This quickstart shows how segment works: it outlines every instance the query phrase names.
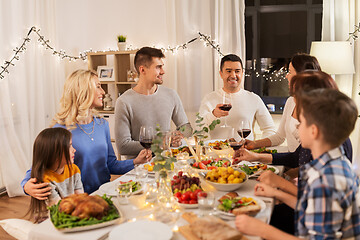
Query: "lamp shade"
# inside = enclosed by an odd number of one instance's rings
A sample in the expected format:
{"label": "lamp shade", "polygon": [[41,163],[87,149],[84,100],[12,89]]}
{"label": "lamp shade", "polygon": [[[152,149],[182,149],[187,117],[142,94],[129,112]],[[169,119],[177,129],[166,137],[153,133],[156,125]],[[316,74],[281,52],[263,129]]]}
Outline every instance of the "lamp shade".
{"label": "lamp shade", "polygon": [[322,70],[323,71],[329,74],[353,74],[355,73],[352,48],[349,41],[323,41],[321,42],[312,42],[311,46],[310,55],[315,56],[319,62]]}

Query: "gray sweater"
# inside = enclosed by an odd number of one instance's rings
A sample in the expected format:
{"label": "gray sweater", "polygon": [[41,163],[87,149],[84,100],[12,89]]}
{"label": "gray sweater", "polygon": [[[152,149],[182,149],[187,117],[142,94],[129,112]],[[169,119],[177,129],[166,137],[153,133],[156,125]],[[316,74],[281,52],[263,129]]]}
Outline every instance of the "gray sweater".
{"label": "gray sweater", "polygon": [[188,127],[184,135],[186,136],[190,135],[192,130],[184,110],[180,99],[177,93],[173,90],[158,84],[158,88],[154,94],[150,95],[144,95],[138,93],[132,89],[128,90],[119,97],[116,102],[115,113],[115,139],[118,152],[122,155],[126,155],[126,159],[135,157],[143,148],[139,141],[140,126],[153,126],[154,131],[158,123],[163,131],[167,131],[171,128],[171,119],[178,128],[188,123]]}

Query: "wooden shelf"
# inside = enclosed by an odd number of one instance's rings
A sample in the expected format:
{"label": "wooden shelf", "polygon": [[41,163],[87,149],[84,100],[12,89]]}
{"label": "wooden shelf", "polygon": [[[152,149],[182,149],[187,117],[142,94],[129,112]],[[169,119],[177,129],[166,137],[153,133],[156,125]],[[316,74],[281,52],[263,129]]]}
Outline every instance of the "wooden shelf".
{"label": "wooden shelf", "polygon": [[[88,60],[88,69],[92,70],[97,71],[99,66],[108,66],[114,68],[114,81],[101,81],[101,85],[105,92],[110,94],[114,104],[118,96],[126,91],[136,84],[135,80],[131,82],[127,81],[127,73],[130,68],[130,55],[134,55],[138,50],[133,50],[131,51],[115,51],[95,52],[91,52],[87,54]],[[109,65],[108,60],[110,63]],[[105,112],[108,113],[108,111]]]}
{"label": "wooden shelf", "polygon": [[114,110],[97,110],[98,113],[103,114],[114,114]]}

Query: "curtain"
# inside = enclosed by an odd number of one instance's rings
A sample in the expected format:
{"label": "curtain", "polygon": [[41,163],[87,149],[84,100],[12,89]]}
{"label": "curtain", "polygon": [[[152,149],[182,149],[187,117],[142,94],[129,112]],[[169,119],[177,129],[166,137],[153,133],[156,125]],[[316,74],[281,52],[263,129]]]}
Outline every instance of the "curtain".
{"label": "curtain", "polygon": [[[20,182],[31,165],[32,159],[32,145],[35,138],[40,131],[49,125],[51,119],[54,115],[62,89],[64,78],[64,70],[60,60],[52,56],[51,52],[38,45],[36,34],[32,33],[30,37],[31,41],[26,46],[27,50],[19,56],[20,60],[14,62],[15,66],[9,66],[9,74],[5,74],[5,78],[0,81],[0,171],[2,184],[6,189],[10,197],[24,194],[20,186]],[[32,26],[36,26],[41,29],[40,33],[48,37],[52,45],[56,47],[56,37],[53,31],[54,21],[54,1],[28,0],[13,0],[11,1],[0,1],[0,29],[1,35],[0,42],[1,46],[0,50],[1,64],[5,61],[10,60],[14,53],[12,50],[16,47],[20,46],[24,38]]]}
{"label": "curtain", "polygon": [[[324,0],[323,5],[323,20],[322,41],[346,41],[348,38],[350,33],[354,32],[355,28],[354,26],[360,24],[360,2],[357,0],[344,0],[340,1],[334,0]],[[359,95],[360,87],[359,89],[360,75],[360,39],[355,40],[357,41],[350,40],[353,47],[354,53],[355,75],[346,76],[348,75],[342,76],[336,75],[335,79],[341,91],[350,96],[356,102],[359,111],[360,102]],[[359,155],[360,143],[359,139],[360,131],[360,123],[358,119],[355,129],[350,136],[353,145],[354,155],[354,160],[359,166],[360,162]],[[356,35],[360,37],[359,33]]]}
{"label": "curtain", "polygon": [[[239,55],[245,63],[245,27],[244,16],[245,6],[243,0],[230,0],[226,1],[216,0],[203,0],[199,1],[185,0],[177,1],[167,1],[167,15],[168,33],[170,45],[174,45],[185,42],[198,35],[198,31],[208,35],[219,44],[221,52],[225,55],[231,53]],[[185,109],[191,116],[195,116],[195,114],[199,109],[202,98],[208,93],[222,87],[222,81],[219,74],[219,68],[221,57],[218,52],[210,47],[203,49],[204,42],[196,41],[190,48],[185,51],[179,51],[176,58],[171,58],[171,63],[167,64],[172,68],[168,70],[176,79],[171,87],[177,90],[182,100]]]}

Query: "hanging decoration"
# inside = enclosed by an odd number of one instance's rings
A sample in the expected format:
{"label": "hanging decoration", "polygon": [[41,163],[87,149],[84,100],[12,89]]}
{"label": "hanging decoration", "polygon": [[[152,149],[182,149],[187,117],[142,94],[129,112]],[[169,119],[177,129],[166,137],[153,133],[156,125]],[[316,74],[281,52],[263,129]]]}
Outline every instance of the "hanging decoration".
{"label": "hanging decoration", "polygon": [[[5,61],[0,70],[0,79],[3,79],[5,77],[5,73],[9,73],[9,66],[15,66],[15,60],[20,60],[20,53],[24,53],[27,49],[26,44],[31,41],[30,35],[34,32],[37,36],[37,40],[46,50],[50,50],[54,56],[71,61],[75,61],[80,60],[87,61],[87,52],[96,52],[117,51],[111,49],[100,51],[87,50],[79,53],[79,56],[72,56],[68,54],[63,50],[57,50],[52,46],[50,45],[50,41],[40,34],[40,29],[33,26],[24,38],[23,42],[20,46],[13,49],[14,53],[13,57],[9,61]],[[188,48],[188,45],[198,40],[204,42],[204,46],[213,48],[221,58],[225,55],[221,52],[220,45],[215,40],[211,39],[211,36],[198,32],[198,36],[182,44],[173,47],[169,46],[166,48],[162,47],[158,48],[165,52],[170,52],[176,54],[180,50],[184,50]],[[282,68],[278,70],[270,71],[270,69],[264,71],[264,73],[256,71],[249,69],[245,69],[246,71],[245,76],[249,76],[253,74],[257,77],[263,77],[267,81],[281,81],[285,79],[286,69]],[[356,28],[354,32],[349,35],[355,40],[357,38],[356,33],[360,31],[360,22],[359,26],[355,26]],[[125,50],[135,50],[139,48],[134,48],[130,44]]]}
{"label": "hanging decoration", "polygon": [[[20,53],[24,53],[27,49],[26,44],[31,41],[30,37],[31,33],[35,33],[39,39],[37,40],[46,50],[50,50],[54,56],[71,61],[81,60],[86,61],[88,52],[93,52],[92,49],[84,51],[79,53],[79,56],[72,56],[68,54],[63,50],[57,50],[50,45],[50,40],[47,40],[44,36],[40,34],[40,30],[33,25],[25,37],[20,47],[16,47],[13,51],[15,52],[13,56],[9,61],[5,61],[1,67],[0,74],[0,79],[2,79],[6,76],[3,74],[7,73],[9,74],[9,66],[15,66],[15,60],[20,60]],[[183,44],[173,47],[169,46],[166,48],[159,48],[165,52],[171,52],[175,54],[180,49],[187,49],[188,45],[198,40],[204,41],[205,46],[209,46],[216,50],[221,57],[223,56],[220,50],[219,44],[214,40],[211,39],[211,37],[200,32],[198,32],[199,36]],[[125,50],[136,50],[137,48],[133,49],[131,45]],[[107,52],[105,51],[94,51],[97,52]],[[108,51],[117,51],[109,49]]]}
{"label": "hanging decoration", "polygon": [[359,21],[359,25],[354,25],[355,29],[352,33],[349,33],[349,36],[347,40],[348,41],[351,39],[355,40],[354,41],[358,39],[357,33],[359,33],[360,31],[360,23]]}
{"label": "hanging decoration", "polygon": [[286,76],[288,72],[288,70],[284,67],[279,68],[281,69],[276,70],[272,70],[273,66],[270,66],[269,69],[266,69],[261,72],[256,71],[255,72],[251,66],[250,69],[245,69],[245,76],[248,77],[252,75],[255,75],[256,78],[262,77],[265,81],[276,82],[287,81]]}

